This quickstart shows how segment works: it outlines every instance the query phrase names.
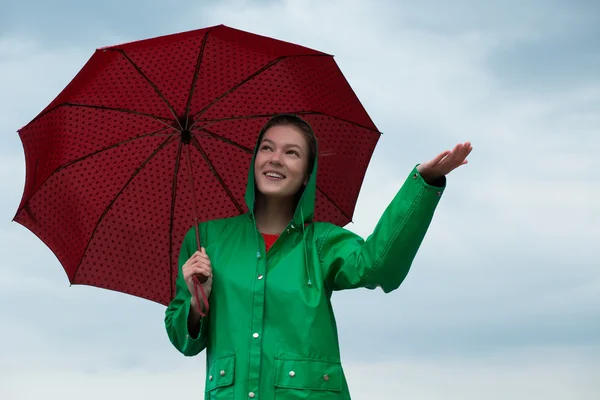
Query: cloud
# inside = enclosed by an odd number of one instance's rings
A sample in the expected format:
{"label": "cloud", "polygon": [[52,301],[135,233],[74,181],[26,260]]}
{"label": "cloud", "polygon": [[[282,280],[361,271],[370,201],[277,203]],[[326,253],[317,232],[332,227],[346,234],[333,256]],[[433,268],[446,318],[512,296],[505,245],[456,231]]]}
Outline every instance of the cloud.
{"label": "cloud", "polygon": [[[93,50],[67,45],[58,49],[49,50],[44,47],[43,43],[38,41],[16,36],[5,36],[0,38],[0,74],[8,79],[0,80],[0,90],[3,94],[0,98],[0,123],[4,133],[3,144],[0,155],[13,161],[19,154],[22,158],[23,151],[16,131],[32,119],[64,88],[92,54]],[[4,165],[7,161],[1,161]]]}
{"label": "cloud", "polygon": [[[106,1],[91,22],[88,9],[78,4],[49,19],[25,32],[7,24],[0,40],[0,74],[11,78],[0,81],[0,125],[5,133],[0,153],[0,184],[4,195],[0,201],[0,302],[6,329],[0,332],[1,367],[11,383],[0,390],[0,398],[27,398],[37,395],[29,381],[43,382],[48,394],[69,386],[63,398],[85,395],[103,397],[118,392],[150,398],[176,393],[191,395],[202,389],[204,356],[190,360],[178,355],[167,340],[162,323],[164,308],[135,298],[90,287],[70,287],[58,261],[31,233],[10,221],[20,198],[24,176],[22,149],[15,131],[36,115],[66,85],[98,46],[222,23],[333,53],[340,67],[383,133],[369,169],[350,229],[366,237],[414,165],[463,140],[472,140],[475,148],[468,165],[449,175],[448,187],[407,280],[398,291],[385,295],[379,291],[360,290],[333,294],[344,360],[355,398],[398,398],[398,394],[428,399],[451,398],[571,398],[592,399],[600,390],[595,382],[598,372],[600,281],[597,240],[600,236],[599,179],[595,171],[600,144],[600,79],[596,69],[593,3],[504,2],[500,4],[420,2],[290,1],[232,1],[186,6],[184,11],[151,2],[139,16],[131,3],[115,21],[100,16],[110,14],[116,3]],[[77,37],[55,28],[69,17],[83,32]],[[19,7],[14,19],[24,18],[25,10]],[[40,38],[52,30],[49,45]],[[135,24],[124,21],[136,14]]]}

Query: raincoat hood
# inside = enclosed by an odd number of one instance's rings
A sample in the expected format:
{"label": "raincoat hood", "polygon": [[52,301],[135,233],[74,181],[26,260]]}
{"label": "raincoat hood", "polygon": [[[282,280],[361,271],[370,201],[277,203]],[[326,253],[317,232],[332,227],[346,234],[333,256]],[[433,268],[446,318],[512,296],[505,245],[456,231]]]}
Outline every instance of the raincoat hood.
{"label": "raincoat hood", "polygon": [[[315,155],[310,175],[306,185],[296,207],[292,222],[298,226],[302,226],[313,221],[314,215],[316,196],[316,180],[318,165],[318,144],[315,147]],[[254,215],[254,208],[256,201],[256,194],[257,188],[255,182],[255,162],[261,140],[264,135],[266,128],[271,120],[277,117],[274,117],[262,126],[256,142],[252,159],[249,169],[245,198],[246,204],[251,215]],[[300,119],[310,127],[309,123],[295,115],[289,116]],[[311,126],[311,131],[314,136],[314,132]]]}

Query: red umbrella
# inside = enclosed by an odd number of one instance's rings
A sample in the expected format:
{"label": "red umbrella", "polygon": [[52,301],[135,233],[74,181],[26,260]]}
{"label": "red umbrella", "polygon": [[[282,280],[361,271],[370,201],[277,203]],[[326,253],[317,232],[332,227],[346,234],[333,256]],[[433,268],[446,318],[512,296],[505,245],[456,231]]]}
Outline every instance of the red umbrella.
{"label": "red umbrella", "polygon": [[201,221],[232,216],[247,211],[244,198],[247,173],[260,127],[275,113],[299,114],[312,125],[318,138],[320,149],[315,220],[344,225],[351,221],[356,201],[371,155],[380,135],[331,56],[308,48],[219,25],[213,27],[98,49],[65,89],[36,117],[18,132],[25,148],[26,180],[23,196],[14,220],[32,231],[53,251],[64,268],[71,284],[85,284],[135,295],[167,305],[174,296],[179,249],[184,235],[197,220]]}

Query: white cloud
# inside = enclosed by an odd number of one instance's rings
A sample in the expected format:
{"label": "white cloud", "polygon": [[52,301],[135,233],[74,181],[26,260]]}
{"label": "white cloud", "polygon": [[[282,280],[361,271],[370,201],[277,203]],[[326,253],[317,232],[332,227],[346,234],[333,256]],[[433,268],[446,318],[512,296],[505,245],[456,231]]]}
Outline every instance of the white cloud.
{"label": "white cloud", "polygon": [[16,131],[36,116],[64,88],[92,54],[94,49],[86,49],[65,47],[58,49],[46,49],[42,43],[21,37],[7,36],[0,38],[0,74],[7,79],[0,80],[0,90],[3,94],[0,98],[0,119],[3,129],[8,133],[12,134],[11,141],[19,140]]}
{"label": "white cloud", "polygon": [[[600,392],[594,378],[600,373],[598,362],[576,346],[589,344],[588,354],[598,353],[597,329],[600,277],[597,267],[600,218],[598,179],[600,80],[586,80],[559,91],[537,92],[528,87],[506,87],[488,63],[498,51],[563,30],[574,13],[548,10],[542,18],[527,6],[519,11],[478,9],[426,7],[357,1],[286,1],[278,2],[229,2],[190,8],[172,31],[197,28],[199,19],[210,25],[221,23],[331,52],[380,129],[384,132],[366,177],[351,229],[366,237],[414,164],[462,140],[471,140],[476,146],[469,165],[449,175],[449,185],[411,273],[401,290],[388,295],[362,290],[334,295],[346,368],[356,398],[500,398],[591,399]],[[149,399],[166,395],[193,395],[203,380],[202,358],[189,360],[174,353],[163,332],[161,307],[94,288],[70,287],[55,257],[26,229],[7,222],[0,226],[0,298],[8,329],[0,333],[4,370],[10,386],[0,385],[0,398],[18,399],[61,392],[62,398],[112,396],[116,393]],[[0,126],[6,133],[2,147],[22,152],[15,130],[35,116],[71,79],[93,52],[93,48],[46,49],[43,44],[14,37],[0,38],[0,75],[11,78],[0,81]],[[2,193],[2,220],[11,219],[19,201],[24,177],[23,158],[13,153],[0,156],[0,182]],[[560,342],[567,349],[515,350],[524,344]],[[37,310],[41,305],[44,315],[34,320],[22,310]],[[114,43],[131,40],[131,34],[115,35]],[[40,382],[41,393],[29,382]],[[15,296],[19,304],[7,301]]]}

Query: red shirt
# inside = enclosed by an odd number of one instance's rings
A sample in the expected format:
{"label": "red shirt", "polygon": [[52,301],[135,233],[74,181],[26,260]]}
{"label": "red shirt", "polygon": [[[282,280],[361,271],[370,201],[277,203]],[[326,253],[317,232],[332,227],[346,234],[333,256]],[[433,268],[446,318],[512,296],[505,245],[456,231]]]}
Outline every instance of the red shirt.
{"label": "red shirt", "polygon": [[262,233],[264,239],[267,253],[271,247],[275,242],[279,236],[280,235],[274,234],[268,234]]}

